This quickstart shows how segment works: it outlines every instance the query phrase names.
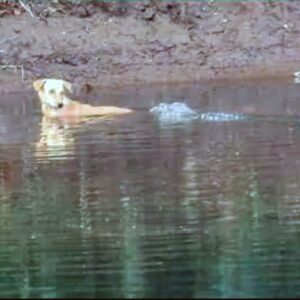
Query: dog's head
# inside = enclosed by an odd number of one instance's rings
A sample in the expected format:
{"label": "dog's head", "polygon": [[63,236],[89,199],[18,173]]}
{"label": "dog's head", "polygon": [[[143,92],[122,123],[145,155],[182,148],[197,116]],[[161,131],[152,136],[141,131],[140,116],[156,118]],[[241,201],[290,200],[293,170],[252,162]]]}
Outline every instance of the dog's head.
{"label": "dog's head", "polygon": [[40,79],[34,81],[33,84],[34,89],[37,91],[40,98],[41,102],[49,107],[56,109],[63,107],[65,103],[66,99],[66,93],[71,92],[72,92],[72,87],[71,83],[60,79]]}

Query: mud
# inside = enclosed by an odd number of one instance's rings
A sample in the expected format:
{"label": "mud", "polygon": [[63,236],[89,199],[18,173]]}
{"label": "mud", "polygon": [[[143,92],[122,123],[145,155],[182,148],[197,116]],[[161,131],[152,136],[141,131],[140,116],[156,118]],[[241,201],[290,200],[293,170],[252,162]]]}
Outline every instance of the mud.
{"label": "mud", "polygon": [[159,82],[177,82],[223,80],[233,80],[268,77],[292,77],[292,73],[300,69],[300,1],[274,1],[231,2],[209,1],[182,2],[148,1],[133,3],[115,2],[111,3],[93,2],[86,4],[61,4],[57,0],[55,4],[31,4],[29,12],[16,4],[0,8],[0,81],[2,88],[19,87],[28,89],[33,79],[41,77],[63,78],[71,81],[81,88],[89,89],[94,86],[110,86],[130,84],[143,84]]}

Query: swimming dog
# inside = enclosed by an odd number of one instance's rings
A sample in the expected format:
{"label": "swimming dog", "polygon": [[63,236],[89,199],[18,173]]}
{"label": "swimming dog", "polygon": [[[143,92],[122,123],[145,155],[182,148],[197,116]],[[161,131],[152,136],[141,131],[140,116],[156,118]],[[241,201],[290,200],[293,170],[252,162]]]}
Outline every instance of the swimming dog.
{"label": "swimming dog", "polygon": [[134,111],[128,108],[124,108],[113,106],[92,106],[87,104],[83,104],[73,100],[67,97],[67,93],[72,91],[72,86],[70,82],[64,80],[58,79],[38,79],[33,82],[33,87],[38,93],[42,108],[42,112],[45,116],[50,117],[76,117],[103,116],[112,116],[126,114],[131,113]]}

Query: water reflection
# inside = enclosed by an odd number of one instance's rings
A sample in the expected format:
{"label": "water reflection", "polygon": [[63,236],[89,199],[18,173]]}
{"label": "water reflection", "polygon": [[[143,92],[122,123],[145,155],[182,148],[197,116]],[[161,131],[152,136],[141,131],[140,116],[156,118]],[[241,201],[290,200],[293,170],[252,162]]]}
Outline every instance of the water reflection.
{"label": "water reflection", "polygon": [[41,126],[40,137],[39,141],[35,145],[35,156],[38,158],[42,158],[42,160],[60,159],[63,157],[72,155],[74,151],[74,137],[70,128],[71,124],[62,120],[50,119],[42,116]]}
{"label": "water reflection", "polygon": [[[18,119],[22,122],[14,127],[14,135],[10,133],[10,120],[2,121],[8,132],[1,135],[0,168],[0,278],[0,296],[5,297],[266,297],[296,297],[300,292],[298,283],[300,275],[298,261],[300,208],[299,203],[300,145],[299,120],[287,114],[287,108],[295,113],[298,104],[289,99],[295,99],[294,87],[282,86],[277,99],[267,97],[254,108],[258,111],[269,111],[280,118],[223,122],[195,122],[184,124],[160,124],[148,114],[146,104],[135,117],[81,124],[49,122],[29,112]],[[203,102],[204,107],[221,111],[242,111],[245,106],[254,104],[252,96],[275,95],[278,87],[258,86],[254,94],[253,87],[220,87]],[[197,87],[183,90],[186,95],[196,94]],[[144,96],[135,98],[135,103],[147,102]],[[188,103],[194,108],[198,108],[194,97]],[[218,94],[228,97],[224,103],[218,98]],[[174,87],[169,93],[176,93]]]}

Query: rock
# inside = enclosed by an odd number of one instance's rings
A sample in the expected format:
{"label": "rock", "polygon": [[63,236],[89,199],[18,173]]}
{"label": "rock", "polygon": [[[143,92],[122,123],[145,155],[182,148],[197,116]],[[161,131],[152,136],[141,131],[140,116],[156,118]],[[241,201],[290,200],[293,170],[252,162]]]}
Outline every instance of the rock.
{"label": "rock", "polygon": [[153,8],[151,7],[147,7],[149,8],[145,8],[147,9],[142,13],[141,18],[149,21],[153,20],[155,16],[156,12],[157,11]]}

